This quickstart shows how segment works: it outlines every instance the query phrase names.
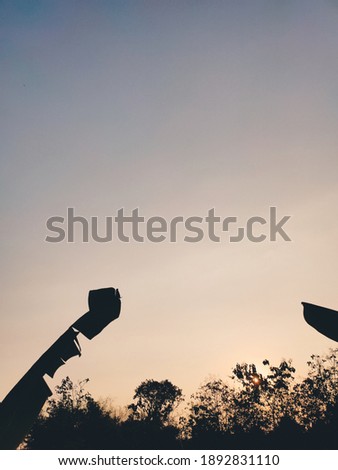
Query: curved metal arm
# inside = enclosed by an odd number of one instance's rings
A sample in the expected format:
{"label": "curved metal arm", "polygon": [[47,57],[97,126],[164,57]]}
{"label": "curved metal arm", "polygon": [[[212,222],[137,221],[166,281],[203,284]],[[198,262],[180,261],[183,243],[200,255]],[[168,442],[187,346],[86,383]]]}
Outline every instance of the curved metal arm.
{"label": "curved metal arm", "polygon": [[89,311],[82,316],[39,358],[22,378],[7,395],[0,405],[0,449],[16,449],[30,429],[45,402],[52,393],[43,377],[46,373],[52,378],[57,369],[72,357],[81,355],[81,348],[77,338],[79,331],[90,340],[101,332],[109,323],[119,317],[121,306],[120,295],[118,289],[110,288],[89,291]]}
{"label": "curved metal arm", "polygon": [[304,309],[304,318],[307,323],[318,331],[318,332],[335,341],[338,341],[338,311],[316,305],[310,303],[302,302]]}

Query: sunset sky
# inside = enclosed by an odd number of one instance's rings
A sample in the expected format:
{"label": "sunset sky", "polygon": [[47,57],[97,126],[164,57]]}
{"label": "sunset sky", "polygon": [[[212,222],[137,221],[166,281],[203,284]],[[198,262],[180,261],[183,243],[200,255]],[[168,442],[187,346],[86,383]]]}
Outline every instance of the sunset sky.
{"label": "sunset sky", "polygon": [[[84,354],[67,362],[48,383],[53,389],[67,374],[74,380],[90,377],[88,388],[95,398],[110,396],[116,405],[130,404],[134,390],[144,379],[171,380],[189,397],[207,376],[228,377],[235,362],[293,359],[299,377],[305,374],[310,353],[325,353],[337,344],[319,334],[303,321],[301,300],[338,309],[338,129],[338,3],[334,0],[257,1],[89,0],[2,0],[0,7],[1,173],[1,239],[0,401],[51,343],[87,309],[88,290],[111,286],[119,288],[122,296],[122,316],[91,341],[79,336]],[[218,244],[205,238],[200,243],[140,242],[82,243],[78,237],[74,243],[46,243],[48,217],[66,215],[68,206],[84,217],[115,216],[121,207],[128,215],[136,207],[144,217],[206,216],[211,207],[220,217],[237,216],[242,222],[253,216],[267,217],[273,205],[279,214],[292,216],[285,227],[292,241],[229,243],[226,237]]]}

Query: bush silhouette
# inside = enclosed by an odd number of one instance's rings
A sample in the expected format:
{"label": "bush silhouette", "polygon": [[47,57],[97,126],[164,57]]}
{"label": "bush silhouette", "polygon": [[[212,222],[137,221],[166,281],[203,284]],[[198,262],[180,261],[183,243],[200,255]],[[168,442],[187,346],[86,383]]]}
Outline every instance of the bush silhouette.
{"label": "bush silhouette", "polygon": [[230,384],[218,379],[206,382],[192,395],[178,419],[173,420],[173,412],[183,400],[182,390],[168,380],[158,381],[148,379],[135,388],[134,401],[127,407],[124,417],[94,400],[85,389],[87,380],[74,384],[67,376],[56,389],[55,398],[48,401],[47,407],[39,417],[22,445],[27,449],[261,449],[338,449],[338,425],[337,350],[332,350],[325,356],[312,355],[308,363],[308,375],[299,382],[294,381],[295,369],[290,361],[283,361],[275,367],[265,358],[262,365],[266,372],[261,372],[255,364],[238,364],[233,368]]}

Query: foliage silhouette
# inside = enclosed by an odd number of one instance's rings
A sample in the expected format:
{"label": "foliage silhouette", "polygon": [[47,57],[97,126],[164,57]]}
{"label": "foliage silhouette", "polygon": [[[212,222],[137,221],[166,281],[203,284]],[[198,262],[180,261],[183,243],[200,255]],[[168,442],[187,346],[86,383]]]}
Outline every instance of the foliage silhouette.
{"label": "foliage silhouette", "polygon": [[195,438],[200,434],[205,434],[211,432],[223,432],[227,430],[232,419],[232,409],[233,397],[230,389],[222,380],[218,379],[206,383],[200,387],[196,393],[192,395],[192,399],[189,405],[189,413],[187,422],[184,424],[192,430],[187,434]]}
{"label": "foliage silhouette", "polygon": [[124,416],[94,400],[85,390],[86,380],[75,385],[67,376],[56,390],[56,397],[50,400],[44,413],[39,416],[24,444],[27,449],[321,449],[338,449],[338,405],[337,370],[338,348],[323,356],[312,355],[308,363],[308,375],[299,382],[295,382],[295,369],[290,361],[282,361],[278,366],[270,365],[268,360],[263,360],[263,367],[259,368],[254,364],[238,364],[233,368],[230,385],[219,378],[205,382],[191,397],[185,408],[180,414],[179,420],[174,421],[173,412],[183,400],[182,390],[168,380],[160,381],[146,380],[135,389],[134,402],[127,407],[128,414]]}
{"label": "foliage silhouette", "polygon": [[117,417],[112,416],[110,412],[92,398],[90,394],[83,389],[88,380],[87,379],[75,385],[68,376],[62,382],[60,386],[56,387],[56,398],[48,401],[46,412],[40,415],[29,434],[24,441],[27,449],[95,449],[110,446],[111,441],[117,438],[120,421]]}
{"label": "foliage silhouette", "polygon": [[168,422],[170,415],[183,399],[182,392],[183,391],[166,379],[160,382],[153,380],[146,380],[137,387],[135,391],[134,399],[136,403],[131,404],[127,407],[131,412],[129,419],[141,421],[151,422],[161,427],[165,426]]}

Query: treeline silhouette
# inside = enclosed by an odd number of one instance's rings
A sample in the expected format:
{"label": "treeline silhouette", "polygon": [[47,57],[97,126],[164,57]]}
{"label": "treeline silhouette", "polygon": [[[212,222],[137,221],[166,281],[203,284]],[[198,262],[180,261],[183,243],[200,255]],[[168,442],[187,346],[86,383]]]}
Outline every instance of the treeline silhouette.
{"label": "treeline silhouette", "polygon": [[277,366],[271,365],[267,359],[263,361],[265,374],[261,373],[254,364],[238,364],[234,367],[229,382],[218,379],[206,381],[185,403],[181,389],[167,380],[160,381],[146,380],[136,388],[132,403],[124,409],[117,410],[108,404],[97,402],[85,389],[87,380],[74,384],[68,376],[56,389],[54,398],[50,400],[20,447],[27,449],[338,449],[338,401],[337,372],[338,349],[334,349],[324,356],[312,355],[308,363],[308,375],[300,381],[295,380],[295,369],[290,361],[283,361]]}

